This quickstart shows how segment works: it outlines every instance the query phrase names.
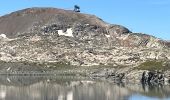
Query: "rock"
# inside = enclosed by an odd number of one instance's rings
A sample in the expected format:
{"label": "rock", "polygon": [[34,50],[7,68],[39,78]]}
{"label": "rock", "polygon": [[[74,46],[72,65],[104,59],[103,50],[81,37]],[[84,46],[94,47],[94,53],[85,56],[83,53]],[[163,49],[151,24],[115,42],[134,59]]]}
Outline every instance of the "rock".
{"label": "rock", "polygon": [[93,72],[91,72],[88,76],[93,79],[105,79],[110,80],[117,83],[124,82],[125,82],[125,73],[117,73],[116,74],[115,69],[103,69],[105,70],[100,70]]}
{"label": "rock", "polygon": [[108,30],[109,30],[110,35],[111,35],[115,36],[113,35],[120,36],[124,34],[132,33],[133,32],[129,31],[130,30],[124,27],[125,26],[117,25],[110,25]]}
{"label": "rock", "polygon": [[155,72],[151,71],[147,71],[149,72],[144,71],[142,75],[141,83],[142,82],[144,84],[164,84],[165,80],[164,74],[158,71]]}

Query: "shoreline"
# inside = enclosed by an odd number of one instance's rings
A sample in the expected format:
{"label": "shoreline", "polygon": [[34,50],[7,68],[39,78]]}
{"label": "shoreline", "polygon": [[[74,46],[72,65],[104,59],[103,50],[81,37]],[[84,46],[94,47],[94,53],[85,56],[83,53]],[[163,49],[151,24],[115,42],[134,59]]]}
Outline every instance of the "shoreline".
{"label": "shoreline", "polygon": [[[74,66],[63,64],[57,64],[57,67],[55,63],[49,64],[34,63],[28,62],[30,63],[24,62],[1,62],[0,65],[0,75],[15,76],[46,76],[71,75],[78,76],[89,77],[90,79],[99,80],[110,81],[118,83],[141,83],[142,78],[146,84],[153,83],[155,84],[156,81],[156,84],[170,84],[170,72],[169,70],[165,71],[159,70],[151,70],[153,71],[147,70],[137,69],[137,68],[132,66],[128,67],[129,66],[124,67],[116,66],[117,67],[111,66],[103,66],[105,65],[99,66]],[[152,80],[147,79],[149,73],[151,73],[156,76],[151,76]],[[144,72],[146,72],[148,73],[144,76],[143,77]],[[161,75],[163,76],[161,77],[163,78],[159,79]],[[159,74],[156,73],[159,72]],[[157,79],[157,81],[154,80]],[[159,81],[162,80],[164,81]]]}

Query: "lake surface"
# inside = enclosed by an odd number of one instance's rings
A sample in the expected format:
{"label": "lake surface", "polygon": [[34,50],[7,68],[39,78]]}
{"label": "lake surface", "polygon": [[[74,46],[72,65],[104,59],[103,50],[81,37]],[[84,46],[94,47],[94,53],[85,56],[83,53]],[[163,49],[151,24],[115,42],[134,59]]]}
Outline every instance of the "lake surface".
{"label": "lake surface", "polygon": [[82,77],[68,76],[48,76],[44,77],[32,76],[1,76],[0,79],[0,100],[170,100],[170,86],[143,86],[139,84],[117,84],[110,82],[95,80],[91,80],[87,78]]}

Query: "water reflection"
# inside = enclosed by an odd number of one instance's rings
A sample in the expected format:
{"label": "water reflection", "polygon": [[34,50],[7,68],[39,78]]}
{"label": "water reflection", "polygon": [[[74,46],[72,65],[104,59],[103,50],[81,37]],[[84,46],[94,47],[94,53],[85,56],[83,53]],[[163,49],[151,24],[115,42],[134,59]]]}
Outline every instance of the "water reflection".
{"label": "water reflection", "polygon": [[168,86],[151,86],[153,87],[139,85],[121,84],[114,84],[110,82],[97,81],[93,81],[86,78],[70,76],[42,77],[30,77],[26,76],[22,77],[12,76],[1,76],[0,79],[0,100],[133,100],[137,99],[134,97],[140,98],[140,96],[142,97],[149,98],[158,98],[156,99],[168,98],[170,95],[170,87]]}

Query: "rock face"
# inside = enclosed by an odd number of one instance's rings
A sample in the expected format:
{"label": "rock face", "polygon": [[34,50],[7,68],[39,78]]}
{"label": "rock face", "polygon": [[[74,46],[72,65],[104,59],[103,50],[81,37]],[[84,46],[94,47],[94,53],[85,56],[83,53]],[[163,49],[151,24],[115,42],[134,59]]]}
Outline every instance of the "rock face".
{"label": "rock face", "polygon": [[151,59],[162,60],[168,60],[169,62],[170,57],[169,42],[161,40],[152,36],[140,33],[133,33],[126,28],[120,25],[110,24],[103,21],[99,18],[93,15],[78,13],[71,11],[54,8],[30,8],[18,11],[17,11],[7,15],[0,17],[0,60],[10,62],[20,62],[24,61],[33,62],[63,62],[71,65],[82,66],[106,65],[117,66],[119,65],[124,66],[136,65]]}

